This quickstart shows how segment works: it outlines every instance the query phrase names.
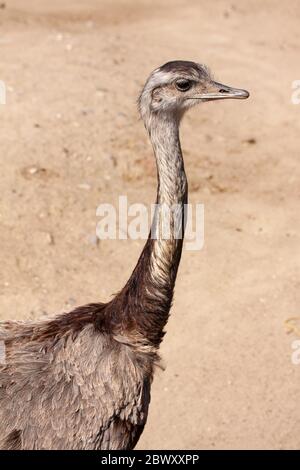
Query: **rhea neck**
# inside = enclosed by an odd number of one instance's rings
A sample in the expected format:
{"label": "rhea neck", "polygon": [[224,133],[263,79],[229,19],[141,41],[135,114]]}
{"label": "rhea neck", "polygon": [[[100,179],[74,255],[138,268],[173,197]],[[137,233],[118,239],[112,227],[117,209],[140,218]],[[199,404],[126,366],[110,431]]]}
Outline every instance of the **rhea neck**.
{"label": "rhea neck", "polygon": [[149,269],[152,282],[159,287],[166,287],[173,292],[178,267],[181,255],[184,232],[184,206],[187,202],[187,183],[179,135],[180,116],[172,113],[153,114],[145,122],[153,148],[154,154],[156,160],[158,184],[157,191],[157,204],[150,236],[153,240]]}
{"label": "rhea neck", "polygon": [[152,114],[145,119],[145,126],[148,132],[153,148],[154,154],[156,161],[158,182],[157,199],[157,204],[165,204],[170,207],[175,204],[183,204],[186,202],[187,184],[181,147],[180,143],[179,132],[180,116],[174,113],[161,113],[157,114]]}
{"label": "rhea neck", "polygon": [[148,239],[137,264],[128,282],[120,294],[125,301],[124,306],[130,319],[134,318],[134,322],[137,326],[138,331],[157,347],[163,336],[163,329],[167,321],[173,297],[173,292],[178,268],[181,256],[184,231],[184,206],[187,202],[187,184],[179,136],[179,119],[178,115],[154,114],[144,116],[144,122],[152,144],[156,161],[158,182],[156,208],[151,231]]}

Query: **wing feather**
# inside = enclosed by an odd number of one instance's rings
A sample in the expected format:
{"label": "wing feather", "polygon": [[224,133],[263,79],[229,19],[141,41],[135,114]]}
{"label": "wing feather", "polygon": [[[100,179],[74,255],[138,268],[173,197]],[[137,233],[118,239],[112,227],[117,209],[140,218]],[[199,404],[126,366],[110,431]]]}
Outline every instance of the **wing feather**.
{"label": "wing feather", "polygon": [[45,449],[123,449],[130,448],[139,436],[146,420],[150,397],[149,393],[150,383],[141,368],[137,366],[134,353],[130,346],[115,340],[110,336],[95,331],[93,324],[88,324],[75,336],[68,332],[60,337],[54,336],[40,342],[37,330],[39,326],[19,323],[7,322],[0,324],[0,341],[4,342],[6,355],[5,362],[0,367],[0,448]]}

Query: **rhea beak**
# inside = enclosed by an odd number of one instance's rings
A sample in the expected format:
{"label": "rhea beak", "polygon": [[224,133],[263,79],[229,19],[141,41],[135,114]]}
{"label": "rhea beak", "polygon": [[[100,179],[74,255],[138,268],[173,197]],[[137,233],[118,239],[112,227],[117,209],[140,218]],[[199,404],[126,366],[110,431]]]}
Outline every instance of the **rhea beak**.
{"label": "rhea beak", "polygon": [[247,99],[249,96],[249,92],[243,89],[234,88],[226,85],[221,84],[217,82],[211,81],[207,88],[205,92],[200,94],[193,97],[195,99],[209,100],[228,99]]}

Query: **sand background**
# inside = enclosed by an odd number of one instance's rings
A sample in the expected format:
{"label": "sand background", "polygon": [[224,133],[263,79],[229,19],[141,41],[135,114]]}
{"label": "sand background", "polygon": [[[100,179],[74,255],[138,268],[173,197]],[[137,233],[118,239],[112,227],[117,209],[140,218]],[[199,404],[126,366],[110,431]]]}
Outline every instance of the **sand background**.
{"label": "sand background", "polygon": [[66,310],[91,301],[106,300],[123,286],[135,264],[143,241],[95,241],[96,209],[101,202],[117,203],[119,194],[128,195],[129,201],[149,204],[154,201],[156,188],[155,169],[151,149],[136,110],[136,98],[146,77],[152,69],[171,59],[195,60],[209,65],[218,81],[251,91],[250,100],[204,104],[188,114],[182,126],[182,141],[190,190],[190,202],[205,204],[205,246],[201,252],[183,252],[172,312],[161,352],[167,369],[155,376],[148,424],[139,443],[139,449],[300,448],[299,366],[291,363],[291,344],[297,335],[287,335],[284,328],[285,318],[300,315],[299,190],[300,168],[299,163],[300,107],[291,103],[292,82],[300,78],[300,4],[296,1],[262,1],[128,0],[51,0],[6,0],[0,9],[0,77],[7,85],[7,104],[0,107],[1,130],[0,219],[0,318],[33,318]]}

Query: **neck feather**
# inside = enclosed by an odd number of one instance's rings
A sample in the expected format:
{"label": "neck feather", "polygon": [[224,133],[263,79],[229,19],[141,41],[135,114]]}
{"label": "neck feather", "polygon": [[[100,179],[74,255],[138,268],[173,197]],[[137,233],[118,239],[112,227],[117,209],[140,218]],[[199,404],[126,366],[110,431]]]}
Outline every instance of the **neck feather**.
{"label": "neck feather", "polygon": [[165,116],[152,116],[146,125],[153,148],[156,160],[158,180],[157,203],[151,231],[148,239],[137,264],[128,282],[119,295],[124,301],[123,307],[127,312],[128,319],[133,326],[153,344],[158,346],[163,336],[163,329],[167,321],[172,302],[177,272],[181,256],[184,231],[184,206],[187,202],[187,183],[179,137],[179,120],[175,118],[169,119]]}

